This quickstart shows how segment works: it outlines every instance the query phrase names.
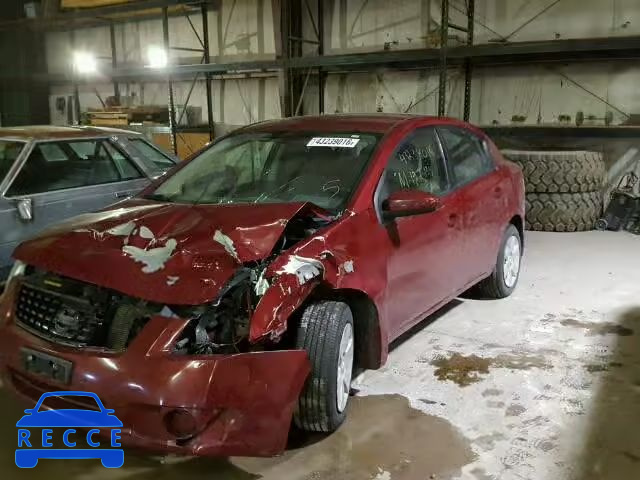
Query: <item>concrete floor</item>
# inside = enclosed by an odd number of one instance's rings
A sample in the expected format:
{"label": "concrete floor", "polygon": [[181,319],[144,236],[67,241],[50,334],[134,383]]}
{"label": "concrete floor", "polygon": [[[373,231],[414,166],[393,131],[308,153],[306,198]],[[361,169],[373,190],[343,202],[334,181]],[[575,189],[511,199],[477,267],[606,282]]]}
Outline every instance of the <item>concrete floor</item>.
{"label": "concrete floor", "polygon": [[512,297],[501,302],[460,299],[394,344],[390,359],[384,369],[362,373],[352,384],[357,394],[350,404],[348,422],[331,437],[293,438],[291,448],[281,457],[273,459],[160,459],[128,454],[123,469],[106,470],[93,461],[43,461],[33,470],[18,470],[12,462],[15,445],[15,422],[21,415],[21,406],[0,391],[0,478],[48,479],[64,477],[68,480],[134,479],[139,480],[189,479],[322,479],[412,480],[457,478],[484,480],[492,479],[579,480],[595,479],[620,480],[640,479],[640,238],[621,233],[592,232],[575,234],[528,234],[521,284]]}

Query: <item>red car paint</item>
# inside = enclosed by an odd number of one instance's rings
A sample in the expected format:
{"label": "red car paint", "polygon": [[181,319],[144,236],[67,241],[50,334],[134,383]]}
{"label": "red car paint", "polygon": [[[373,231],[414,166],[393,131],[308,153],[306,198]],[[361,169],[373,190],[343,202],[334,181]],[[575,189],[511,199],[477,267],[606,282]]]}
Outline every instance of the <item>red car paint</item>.
{"label": "red car paint", "polygon": [[[4,383],[32,405],[43,392],[57,389],[52,384],[21,372],[20,348],[27,347],[73,361],[73,389],[97,392],[107,408],[113,408],[123,424],[122,442],[128,446],[191,455],[250,455],[267,456],[277,454],[285,448],[293,409],[309,370],[306,353],[301,351],[282,351],[238,354],[230,356],[202,356],[176,357],[169,354],[172,343],[185,326],[186,320],[157,316],[149,322],[124,353],[120,355],[53,345],[22,330],[14,328],[0,336]],[[164,415],[177,408],[185,409],[193,414],[199,426],[198,434],[190,441],[182,444],[169,434],[163,424]],[[14,284],[9,289],[0,308],[0,317],[8,323],[12,317],[12,302],[18,285]]]}
{"label": "red car paint", "polygon": [[[128,295],[160,303],[198,305],[212,300],[233,274],[240,260],[246,262],[266,257],[271,251],[291,218],[306,211],[318,211],[317,207],[299,203],[254,205],[196,206],[158,203],[135,198],[114,209],[95,214],[84,215],[46,231],[33,240],[20,245],[14,253],[14,257],[32,265],[80,280],[116,290]],[[123,238],[127,238],[129,244],[142,248],[164,246],[170,238],[177,241],[175,252],[156,276],[142,272],[141,265],[123,253]],[[150,239],[142,239],[135,230],[126,235],[115,235],[107,233],[111,229],[130,223],[146,226],[155,235]],[[216,230],[232,239],[238,259],[228,254],[220,243],[213,240]]]}
{"label": "red car paint", "polygon": [[[264,273],[269,286],[251,315],[249,339],[253,344],[280,339],[291,317],[316,289],[356,293],[368,299],[375,310],[367,340],[375,345],[373,367],[385,363],[389,342],[492,271],[505,227],[511,222],[524,224],[524,186],[520,170],[504,159],[483,132],[456,120],[400,115],[308,117],[263,123],[245,128],[242,132],[364,132],[384,134],[343,215],[276,257]],[[70,389],[23,373],[18,352],[23,345],[74,362],[72,389],[95,391],[123,421],[127,430],[126,444],[158,450],[207,455],[269,455],[284,449],[291,414],[310,366],[304,351],[280,351],[177,357],[170,353],[187,320],[155,316],[123,354],[65,348],[32,336],[13,323],[13,307],[20,279],[11,282],[1,304],[0,348],[3,374],[8,385],[32,401],[44,390]],[[268,257],[290,220],[306,214],[328,217],[328,213],[313,205],[300,203],[220,206],[192,206],[161,203],[135,198],[102,212],[83,216],[19,246],[14,258],[36,267],[158,303],[193,305],[213,301],[241,263]],[[495,164],[494,171],[440,197],[439,208],[430,213],[383,222],[376,210],[376,191],[389,157],[404,139],[417,128],[442,125],[466,129],[487,143]],[[203,430],[187,441],[176,441],[163,426],[162,417],[171,408],[189,409],[196,415]],[[298,258],[318,263],[323,274],[302,282],[285,267]],[[158,266],[135,257],[135,251],[155,249],[163,253],[161,269],[149,272]],[[426,202],[424,197],[407,195],[405,202]]]}

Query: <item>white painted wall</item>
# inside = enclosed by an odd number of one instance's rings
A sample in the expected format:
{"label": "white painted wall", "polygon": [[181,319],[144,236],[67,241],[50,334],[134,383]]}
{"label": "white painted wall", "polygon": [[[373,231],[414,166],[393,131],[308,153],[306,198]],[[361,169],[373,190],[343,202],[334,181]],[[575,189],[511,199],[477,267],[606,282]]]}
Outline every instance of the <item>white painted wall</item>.
{"label": "white painted wall", "polygon": [[[624,115],[595,98],[600,97],[627,113],[640,112],[640,64],[610,63],[562,65],[553,68],[535,66],[476,69],[472,90],[472,122],[509,124],[513,115],[525,115],[527,123],[554,122],[561,113],[574,116],[578,110],[601,117],[610,109],[616,121],[624,120]],[[325,13],[326,54],[382,50],[386,44],[393,49],[418,48],[432,45],[436,39],[440,18],[440,0],[347,0],[345,16],[339,0],[334,0],[332,10]],[[326,112],[403,112],[435,114],[437,101],[437,70],[397,72],[382,69],[374,73],[331,75],[326,79]],[[527,41],[640,34],[640,0],[563,0],[509,38],[514,41]],[[214,58],[226,62],[239,60],[273,58],[276,52],[271,0],[223,0],[221,10],[209,13],[210,44]],[[215,121],[238,124],[281,116],[277,79],[238,78],[213,82]],[[553,0],[476,0],[476,44],[509,35],[550,4]],[[143,64],[147,46],[162,43],[161,20],[146,20],[119,25],[116,32],[119,63]],[[47,55],[50,71],[58,73],[68,72],[72,47],[69,32],[48,33]],[[107,28],[96,28],[76,33],[76,47],[109,56],[109,33]],[[146,104],[167,104],[166,84],[158,83],[123,85],[124,94],[135,92],[139,102]],[[198,48],[198,41],[185,18],[177,17],[170,20],[171,43],[175,46]],[[450,70],[448,115],[462,115],[462,78],[460,70]],[[312,77],[304,103],[304,113],[317,112],[317,91]],[[51,89],[52,119],[57,123],[67,119],[55,114],[55,96],[71,94],[71,86],[57,86]],[[451,0],[450,21],[464,25],[463,0]],[[196,86],[190,103],[206,110],[204,85],[201,81]],[[81,97],[83,107],[100,105],[91,88],[83,87]],[[176,103],[183,103],[190,82],[176,83]],[[312,23],[303,8],[303,23],[306,38],[314,38]],[[172,60],[182,62],[196,53],[173,51]],[[97,80],[97,88],[102,96],[111,95],[112,87]],[[201,35],[200,15],[192,15],[192,21]],[[584,91],[562,75],[586,87],[593,95]],[[306,44],[304,53],[313,54],[316,47]],[[316,12],[316,0],[310,0],[311,11]],[[465,34],[458,33],[461,42]]]}
{"label": "white painted wall", "polygon": [[[630,62],[563,65],[552,68],[539,66],[479,68],[475,70],[472,91],[472,121],[481,124],[499,123],[508,125],[514,115],[527,116],[526,123],[556,122],[559,114],[567,114],[574,118],[577,111],[603,118],[607,111],[613,112],[616,123],[627,117],[595,97],[600,97],[626,113],[640,112],[640,64]],[[530,41],[605,36],[640,35],[640,0],[564,0],[519,30],[522,25],[551,4],[553,0],[476,0],[476,43],[487,43],[496,38],[507,37],[513,41]],[[359,8],[363,2],[348,2],[346,16],[341,15],[340,1],[335,2],[330,22],[328,53],[342,53],[382,50],[386,44],[392,49],[421,48],[432,45],[437,36],[441,14],[439,1],[417,0],[369,0],[363,10]],[[403,72],[381,70],[375,73],[330,76],[327,82],[327,111],[374,111],[381,106],[385,112],[410,111],[414,113],[435,114],[437,107],[437,71]],[[447,114],[458,118],[462,113],[463,91],[460,70],[450,70]],[[465,25],[463,0],[451,0],[450,22]],[[464,34],[451,30],[452,35],[459,35],[458,41],[464,41]],[[593,95],[580,88],[571,80],[587,88]],[[414,106],[413,104],[431,93],[426,99]]]}

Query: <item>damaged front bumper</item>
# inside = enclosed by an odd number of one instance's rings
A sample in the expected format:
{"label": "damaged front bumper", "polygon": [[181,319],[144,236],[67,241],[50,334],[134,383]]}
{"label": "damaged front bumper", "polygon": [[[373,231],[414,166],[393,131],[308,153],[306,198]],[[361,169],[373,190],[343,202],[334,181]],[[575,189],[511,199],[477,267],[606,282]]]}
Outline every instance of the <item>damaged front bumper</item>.
{"label": "damaged front bumper", "polygon": [[[310,368],[307,353],[303,351],[271,351],[218,355],[175,355],[172,348],[189,320],[159,316],[153,317],[123,353],[115,353],[97,349],[81,349],[54,344],[30,334],[14,323],[12,307],[15,293],[11,287],[2,300],[0,308],[0,367],[5,385],[27,401],[32,406],[45,391],[77,390],[97,393],[107,408],[112,408],[122,423],[122,445],[153,451],[188,455],[221,456],[235,455],[268,456],[280,453],[286,445],[292,414]],[[71,363],[70,382],[64,383],[26,370],[23,350],[27,348]]]}

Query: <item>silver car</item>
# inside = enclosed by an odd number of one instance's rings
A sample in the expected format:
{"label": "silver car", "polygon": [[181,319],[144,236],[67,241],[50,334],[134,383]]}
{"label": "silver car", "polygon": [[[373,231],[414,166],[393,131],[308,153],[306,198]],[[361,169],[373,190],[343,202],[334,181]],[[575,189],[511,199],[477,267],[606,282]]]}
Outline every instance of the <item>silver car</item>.
{"label": "silver car", "polygon": [[10,271],[12,253],[17,244],[49,225],[81,213],[95,211],[136,193],[175,164],[176,160],[154,146],[141,134],[125,130],[97,127],[76,127],[31,126],[27,127],[0,128],[0,283]]}

